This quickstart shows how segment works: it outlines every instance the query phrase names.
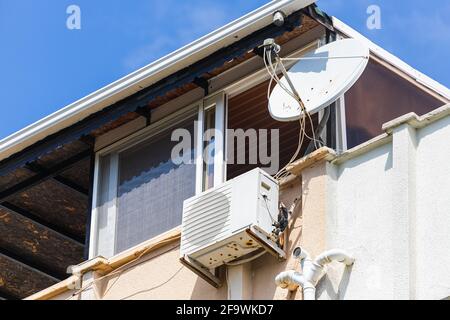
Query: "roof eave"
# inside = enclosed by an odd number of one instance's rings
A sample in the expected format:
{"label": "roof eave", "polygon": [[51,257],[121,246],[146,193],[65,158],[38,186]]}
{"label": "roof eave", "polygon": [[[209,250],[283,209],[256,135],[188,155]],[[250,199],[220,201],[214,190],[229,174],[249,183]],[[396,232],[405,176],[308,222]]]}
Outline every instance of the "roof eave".
{"label": "roof eave", "polygon": [[153,84],[167,76],[198,61],[216,51],[231,44],[256,31],[272,23],[272,14],[276,11],[281,10],[288,15],[315,2],[315,0],[282,0],[271,2],[238,19],[179,49],[132,73],[65,107],[9,136],[0,141],[0,160],[5,159],[42,139],[67,127],[95,113],[116,102]]}

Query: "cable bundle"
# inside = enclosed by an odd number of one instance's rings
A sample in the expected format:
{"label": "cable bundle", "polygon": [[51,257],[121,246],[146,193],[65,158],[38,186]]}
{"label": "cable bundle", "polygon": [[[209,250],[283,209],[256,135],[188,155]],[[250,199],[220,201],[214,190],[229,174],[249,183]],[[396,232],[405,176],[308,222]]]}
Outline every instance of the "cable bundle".
{"label": "cable bundle", "polygon": [[[291,159],[274,177],[275,179],[279,180],[289,175],[289,174],[286,168],[296,160],[301,150],[302,145],[305,139],[305,137],[313,141],[315,149],[321,148],[322,142],[316,138],[316,135],[312,119],[304,104],[295,88],[291,85],[291,90],[282,82],[278,75],[278,68],[285,76],[287,81],[290,81],[288,77],[286,69],[281,59],[278,54],[278,50],[272,45],[265,45],[264,48],[264,58],[263,58],[266,69],[271,78],[269,84],[267,92],[267,99],[270,99],[271,90],[274,80],[282,89],[299,103],[301,110],[301,115],[299,121],[300,126],[299,135],[298,146],[294,154]],[[307,121],[309,121],[312,129],[312,137],[309,136],[306,130]],[[275,53],[275,64],[273,64],[272,54]]]}

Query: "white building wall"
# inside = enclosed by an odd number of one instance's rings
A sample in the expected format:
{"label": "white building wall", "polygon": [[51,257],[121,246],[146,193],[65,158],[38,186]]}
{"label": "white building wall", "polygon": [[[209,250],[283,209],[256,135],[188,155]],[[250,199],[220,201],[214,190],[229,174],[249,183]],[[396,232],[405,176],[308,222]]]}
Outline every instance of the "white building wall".
{"label": "white building wall", "polygon": [[332,248],[342,248],[353,254],[357,263],[348,271],[338,264],[331,264],[328,275],[318,286],[318,299],[444,299],[450,295],[450,116],[419,129],[415,128],[407,123],[399,124],[392,128],[392,138],[384,138],[385,143],[370,149],[366,146],[364,152],[348,152],[354,155],[337,158],[334,164],[328,164],[329,188],[327,203],[327,247]]}
{"label": "white building wall", "polygon": [[450,116],[418,131],[419,142],[417,156],[417,202],[416,253],[417,261],[416,281],[417,285],[416,298],[421,299],[441,299],[450,296]]}

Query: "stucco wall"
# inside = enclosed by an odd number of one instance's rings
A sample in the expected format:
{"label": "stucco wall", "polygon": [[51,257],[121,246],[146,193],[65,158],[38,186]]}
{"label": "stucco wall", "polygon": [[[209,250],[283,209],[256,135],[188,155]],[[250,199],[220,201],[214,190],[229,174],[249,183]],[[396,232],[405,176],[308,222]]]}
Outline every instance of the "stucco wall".
{"label": "stucco wall", "polygon": [[179,260],[179,246],[174,248],[162,248],[148,257],[145,261],[141,261],[132,267],[120,274],[104,281],[103,293],[102,298],[105,299],[122,300],[175,299],[194,300],[227,299],[227,290],[225,286],[220,289],[216,289],[200,278],[188,269],[182,266]]}
{"label": "stucco wall", "polygon": [[[328,234],[327,249],[338,248],[344,249],[356,257],[356,264],[349,270],[338,264],[331,265],[329,275],[322,281],[317,293],[319,298],[328,299],[393,299],[393,275],[392,268],[393,248],[392,233],[395,232],[391,207],[392,197],[391,173],[392,169],[392,151],[390,145],[385,145],[359,157],[350,160],[339,166],[328,165],[328,171],[335,170],[336,180],[329,183],[334,184],[335,193],[328,212]],[[330,180],[334,179],[330,176]]]}
{"label": "stucco wall", "polygon": [[425,298],[440,299],[450,296],[450,275],[449,271],[450,261],[450,145],[449,141],[450,133],[450,116],[418,131],[419,140],[417,158],[417,188],[416,251],[416,298],[421,299]]}
{"label": "stucco wall", "polygon": [[322,164],[326,167],[328,179],[327,190],[327,244],[328,248],[342,248],[353,254],[357,260],[355,264],[349,271],[337,264],[330,266],[328,276],[323,280],[318,289],[318,298],[326,299],[442,299],[450,295],[450,277],[448,270],[450,258],[450,145],[447,140],[450,135],[450,118],[448,117],[417,130],[406,123],[394,128],[392,137],[387,143],[337,164]]}

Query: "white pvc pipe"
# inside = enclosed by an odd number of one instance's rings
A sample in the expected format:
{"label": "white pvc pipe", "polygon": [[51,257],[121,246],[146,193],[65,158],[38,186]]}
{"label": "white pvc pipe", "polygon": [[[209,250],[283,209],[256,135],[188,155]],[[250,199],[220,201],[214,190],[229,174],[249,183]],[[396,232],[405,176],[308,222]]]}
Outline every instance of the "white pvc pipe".
{"label": "white pvc pipe", "polygon": [[[290,287],[293,283],[292,279],[294,274],[297,273],[293,270],[289,270],[280,273],[276,276],[275,281],[276,285],[284,289],[289,288],[294,288],[294,286]],[[298,286],[302,285],[300,284],[302,283],[297,283]]]}
{"label": "white pvc pipe", "polygon": [[332,262],[332,261],[336,261],[342,263],[343,263],[348,266],[352,265],[354,263],[355,259],[347,253],[345,251],[337,249],[333,249],[335,250],[330,250],[325,252],[318,256],[315,260],[316,263],[322,266]]}
{"label": "white pvc pipe", "polygon": [[300,285],[303,289],[304,300],[315,300],[316,286],[317,284],[325,274],[325,266],[334,261],[342,263],[348,266],[352,265],[354,263],[355,259],[344,251],[337,249],[333,249],[325,252],[321,254],[313,261],[308,253],[304,249],[298,258],[301,259],[302,263],[303,274],[300,273],[293,270],[283,272],[278,275],[275,279],[276,284],[282,288],[286,289],[287,288],[291,291],[296,290]]}
{"label": "white pvc pipe", "polygon": [[315,295],[316,289],[314,285],[306,280],[304,276],[301,273],[291,270],[280,273],[275,280],[276,284],[282,288],[286,289],[287,287],[291,291],[296,290],[300,285],[303,289],[304,300],[315,300]]}
{"label": "white pvc pipe", "polygon": [[338,262],[343,263],[348,267],[354,263],[355,259],[348,254],[343,250],[337,249],[333,249],[320,254],[311,264],[308,257],[304,259],[304,271],[305,277],[311,281],[315,286],[321,279],[325,273],[325,266],[330,263],[334,261]]}
{"label": "white pvc pipe", "polygon": [[309,283],[309,285],[305,287],[303,287],[303,299],[306,301],[311,301],[316,300],[316,287],[313,285]]}

